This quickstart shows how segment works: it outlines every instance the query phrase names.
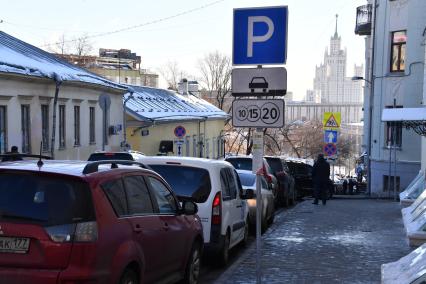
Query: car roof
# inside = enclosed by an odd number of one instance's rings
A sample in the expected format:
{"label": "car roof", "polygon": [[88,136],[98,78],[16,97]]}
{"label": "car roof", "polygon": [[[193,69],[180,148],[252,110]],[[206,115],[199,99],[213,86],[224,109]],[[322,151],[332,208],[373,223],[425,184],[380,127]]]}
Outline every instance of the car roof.
{"label": "car roof", "polygon": [[[91,163],[95,163],[97,162],[92,162],[76,160],[43,160],[43,164],[39,167],[37,164],[38,160],[21,160],[23,161],[3,162],[0,163],[0,170],[9,170],[28,171],[50,173],[56,174],[67,175],[78,177],[83,177],[87,175],[83,173],[86,166]],[[124,166],[117,169],[132,169],[136,170],[141,168],[137,166],[129,166]],[[106,172],[111,169],[109,166],[100,167],[98,172]]]}
{"label": "car roof", "polygon": [[149,165],[150,164],[157,164],[178,163],[181,165],[200,167],[223,167],[224,165],[228,166],[233,167],[230,163],[223,160],[218,160],[202,158],[190,157],[168,156],[145,156],[137,160]]}

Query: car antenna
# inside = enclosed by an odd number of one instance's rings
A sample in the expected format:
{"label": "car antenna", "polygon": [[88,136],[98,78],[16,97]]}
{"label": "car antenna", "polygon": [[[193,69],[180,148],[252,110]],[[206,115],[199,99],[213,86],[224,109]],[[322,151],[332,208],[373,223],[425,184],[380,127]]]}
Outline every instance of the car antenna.
{"label": "car antenna", "polygon": [[42,157],[42,140],[40,143],[39,160],[38,159],[37,165],[39,168],[43,166],[44,162],[43,164]]}

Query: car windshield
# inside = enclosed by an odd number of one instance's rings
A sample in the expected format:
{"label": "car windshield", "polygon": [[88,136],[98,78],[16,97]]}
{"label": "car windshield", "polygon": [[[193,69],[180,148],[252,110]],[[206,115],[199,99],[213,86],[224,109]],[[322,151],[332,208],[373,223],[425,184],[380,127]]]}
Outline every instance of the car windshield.
{"label": "car windshield", "polygon": [[255,182],[256,175],[255,175],[251,173],[242,173],[240,172],[238,173],[242,186],[252,186],[256,183]]}
{"label": "car windshield", "polygon": [[272,158],[266,158],[267,161],[269,166],[271,167],[273,173],[276,174],[278,172],[283,171],[282,164],[280,159]]}
{"label": "car windshield", "polygon": [[247,170],[251,171],[252,169],[252,159],[244,158],[229,158],[231,159],[226,159],[227,162],[231,163],[234,167],[236,169]]}
{"label": "car windshield", "polygon": [[192,197],[195,202],[201,203],[205,202],[208,198],[210,194],[211,190],[211,184],[209,172],[207,170],[200,168],[184,166],[168,165],[150,165],[151,168],[162,176],[169,184],[174,192],[179,196]]}
{"label": "car windshield", "polygon": [[44,175],[29,173],[5,172],[0,172],[0,221],[6,221],[27,222],[39,224],[43,226],[49,226],[91,221],[95,219],[90,191],[87,184],[82,182]]}
{"label": "car windshield", "polygon": [[91,154],[88,160],[89,161],[109,160],[134,160],[133,156],[129,153],[95,153]]}

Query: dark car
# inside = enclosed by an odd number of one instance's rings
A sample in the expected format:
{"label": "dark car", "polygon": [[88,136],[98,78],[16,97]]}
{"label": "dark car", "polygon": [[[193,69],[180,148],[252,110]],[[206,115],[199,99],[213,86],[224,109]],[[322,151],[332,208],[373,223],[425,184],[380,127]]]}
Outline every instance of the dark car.
{"label": "dark car", "polygon": [[288,160],[286,161],[290,171],[290,174],[294,177],[295,181],[295,186],[298,198],[302,198],[306,196],[313,196],[313,190],[312,171],[313,167],[306,163],[300,161],[292,160]]}
{"label": "dark car", "polygon": [[95,152],[93,153],[89,156],[88,161],[112,160],[124,160],[135,161],[144,156],[144,154],[140,152],[129,150],[130,151],[125,151],[113,152],[103,151]]}
{"label": "dark car", "polygon": [[144,169],[142,164],[130,161],[102,161],[92,162],[51,160],[40,163],[33,161],[2,162],[0,166],[0,283],[115,283],[148,283],[160,281],[175,275],[176,281],[182,279],[195,284],[198,277],[201,253],[203,246],[202,226],[198,216],[196,203],[185,201],[181,205],[169,186],[160,175],[150,170]]}
{"label": "dark car", "polygon": [[278,181],[278,189],[277,193],[278,201],[279,205],[286,206],[294,202],[297,198],[297,194],[295,190],[295,181],[294,177],[290,173],[290,171],[284,158],[273,156],[265,156],[265,158],[271,168],[273,173]]}
{"label": "dark car", "polygon": [[[286,160],[286,161],[291,173],[295,179],[295,185],[296,191],[298,195],[298,198],[309,197],[314,196],[314,186],[313,182],[312,175],[313,166],[301,161],[291,160]],[[330,178],[329,183],[327,194],[328,199],[332,198],[334,191],[334,185]]]}
{"label": "dark car", "polygon": [[[271,168],[267,162],[265,158],[263,158],[262,169],[261,169],[264,176],[268,184],[269,189],[271,189],[273,193],[274,197],[275,203],[278,203],[278,186],[279,186],[277,178],[275,177]],[[249,156],[230,156],[225,159],[225,160],[233,165],[235,169],[242,170],[247,170],[252,171],[253,163],[253,157]]]}

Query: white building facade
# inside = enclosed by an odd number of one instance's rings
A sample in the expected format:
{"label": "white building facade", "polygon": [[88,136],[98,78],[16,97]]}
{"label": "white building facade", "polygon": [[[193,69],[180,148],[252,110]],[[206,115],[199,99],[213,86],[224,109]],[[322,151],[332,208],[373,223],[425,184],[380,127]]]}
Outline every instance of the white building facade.
{"label": "white building facade", "polygon": [[[41,152],[56,159],[87,160],[90,154],[97,150],[107,150],[113,151],[120,150],[120,145],[122,141],[123,111],[122,98],[127,89],[106,79],[63,61],[44,51],[19,40],[5,33],[0,32],[0,154],[10,151],[11,146],[18,146],[20,153],[39,154],[41,145]],[[105,99],[107,106],[104,110],[99,103]]]}
{"label": "white building facade", "polygon": [[[415,108],[424,107],[425,98],[424,94],[425,78],[425,52],[426,0],[397,0],[393,1],[385,0],[376,0],[368,2],[368,6],[358,7],[356,32],[360,35],[366,35],[366,67],[365,102],[364,106],[365,114],[364,144],[369,158],[369,189],[372,195],[386,197],[394,196],[405,188],[418,173],[423,159],[423,169],[425,161],[424,145],[422,150],[422,138],[413,131],[404,128],[402,122],[382,122],[381,118],[384,109],[399,108]],[[363,23],[361,19],[366,13],[361,11],[361,8],[369,12],[371,21],[370,32],[363,33],[362,29]]]}

